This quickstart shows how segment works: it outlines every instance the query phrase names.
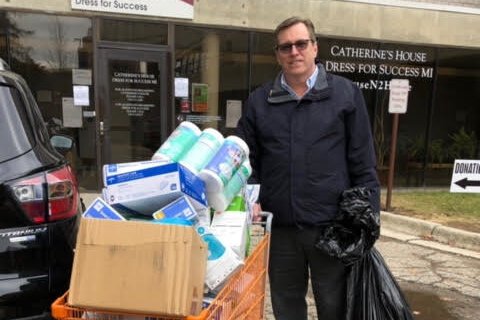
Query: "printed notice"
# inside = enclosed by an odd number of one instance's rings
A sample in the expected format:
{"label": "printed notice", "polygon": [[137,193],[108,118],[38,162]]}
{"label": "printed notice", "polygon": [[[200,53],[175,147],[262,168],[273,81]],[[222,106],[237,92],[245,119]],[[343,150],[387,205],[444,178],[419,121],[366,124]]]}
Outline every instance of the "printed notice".
{"label": "printed notice", "polygon": [[240,120],[242,109],[242,102],[239,100],[227,100],[226,103],[226,122],[225,126],[228,128],[235,128],[237,125],[239,118]]}
{"label": "printed notice", "polygon": [[409,79],[392,79],[390,82],[389,108],[389,113],[406,113],[407,109],[409,90]]}
{"label": "printed notice", "polygon": [[74,106],[74,99],[70,97],[63,97],[62,100],[62,107],[63,123],[63,127],[69,127],[78,128],[82,127],[83,123],[82,122],[82,109],[83,108]]}
{"label": "printed notice", "polygon": [[72,83],[76,85],[91,85],[92,83],[92,70],[88,69],[72,69]]}
{"label": "printed notice", "polygon": [[125,113],[130,117],[143,117],[147,113],[151,112],[152,109],[159,108],[159,101],[160,91],[158,75],[157,73],[148,73],[128,72],[125,70],[120,71],[114,70],[111,75],[111,102],[115,109],[118,109]]}
{"label": "printed notice", "polygon": [[74,105],[77,106],[88,106],[90,105],[89,100],[89,86],[73,86],[74,100]]}
{"label": "printed notice", "polygon": [[189,79],[187,78],[175,78],[175,97],[188,97],[188,93]]}

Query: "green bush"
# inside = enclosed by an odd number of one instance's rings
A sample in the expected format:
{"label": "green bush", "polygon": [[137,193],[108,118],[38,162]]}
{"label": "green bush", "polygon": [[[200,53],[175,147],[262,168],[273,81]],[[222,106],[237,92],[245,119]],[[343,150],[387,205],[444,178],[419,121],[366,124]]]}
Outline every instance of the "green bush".
{"label": "green bush", "polygon": [[[431,141],[429,145],[428,160],[429,163],[437,163],[452,162],[456,159],[475,159],[476,155],[478,141],[474,131],[467,132],[463,126],[456,132],[448,135],[447,145],[442,139],[435,139]],[[407,138],[406,147],[405,146],[408,161],[419,162],[423,162],[425,156],[425,138],[422,134],[413,138]]]}
{"label": "green bush", "polygon": [[458,132],[449,135],[449,138],[453,141],[448,149],[448,154],[451,160],[458,159],[474,159],[475,157],[477,145],[477,140],[476,136],[475,131],[467,132],[464,127],[461,127]]}

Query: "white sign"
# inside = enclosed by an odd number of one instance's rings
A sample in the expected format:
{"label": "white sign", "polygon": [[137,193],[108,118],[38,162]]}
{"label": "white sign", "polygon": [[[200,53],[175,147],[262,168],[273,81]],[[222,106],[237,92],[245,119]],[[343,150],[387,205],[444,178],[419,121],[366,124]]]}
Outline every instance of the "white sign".
{"label": "white sign", "polygon": [[72,69],[72,84],[83,85],[91,85],[92,83],[92,70],[88,69]]}
{"label": "white sign", "polygon": [[62,107],[63,123],[63,127],[71,127],[78,128],[82,127],[83,123],[82,122],[82,108],[80,107],[75,107],[73,102],[73,98],[67,97],[63,97],[62,100]]}
{"label": "white sign", "polygon": [[454,165],[452,175],[452,179],[450,188],[450,192],[478,193],[480,193],[480,160],[460,160],[456,159]]}
{"label": "white sign", "polygon": [[175,83],[174,81],[175,89],[175,97],[188,97],[189,79],[187,78],[175,78]]}
{"label": "white sign", "polygon": [[83,111],[83,117],[87,118],[91,118],[95,117],[96,114],[95,111]]}
{"label": "white sign", "polygon": [[74,100],[74,105],[77,106],[88,106],[90,105],[89,98],[89,86],[81,86],[75,85],[73,86]]}
{"label": "white sign", "polygon": [[225,123],[226,128],[236,128],[242,112],[242,104],[241,100],[227,100],[226,103],[226,125]]}
{"label": "white sign", "polygon": [[406,113],[407,109],[408,98],[409,88],[409,79],[391,79],[389,87],[390,87],[389,104],[389,113]]}
{"label": "white sign", "polygon": [[193,0],[71,0],[71,5],[72,9],[106,12],[125,14],[146,15],[151,16],[168,17],[188,19],[193,19],[194,8],[193,4]]}

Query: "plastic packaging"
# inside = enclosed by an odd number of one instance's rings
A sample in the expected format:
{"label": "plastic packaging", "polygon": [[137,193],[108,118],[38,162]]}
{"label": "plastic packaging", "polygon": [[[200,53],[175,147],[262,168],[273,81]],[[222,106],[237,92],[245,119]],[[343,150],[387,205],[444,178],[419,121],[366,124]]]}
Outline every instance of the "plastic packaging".
{"label": "plastic packaging", "polygon": [[251,174],[252,170],[249,160],[247,158],[242,164],[227,184],[225,188],[224,187],[224,192],[225,196],[230,203],[234,198],[242,189],[247,183],[247,181]]}
{"label": "plastic packaging", "polygon": [[221,212],[225,211],[225,210],[229,204],[229,203],[224,194],[220,192],[221,193],[208,193],[207,191],[207,200],[208,204],[213,210],[217,212]]}
{"label": "plastic packaging", "polygon": [[[233,200],[239,193],[246,184],[248,179],[252,172],[252,169],[248,160],[245,160],[237,171],[224,188],[222,192],[207,192],[207,198],[209,205],[217,211],[221,212],[226,210]],[[243,205],[243,210],[238,209],[232,211],[245,211],[245,205]],[[243,197],[239,196],[243,204],[245,204],[245,201]]]}
{"label": "plastic packaging", "polygon": [[239,259],[231,248],[223,245],[211,231],[210,227],[206,226],[197,226],[196,229],[202,240],[206,242],[208,246],[207,271],[205,281],[205,283],[210,290],[215,290],[220,285],[225,282],[225,280],[239,268],[243,265],[243,261]]}
{"label": "plastic packaging", "polygon": [[152,158],[152,160],[167,160],[171,161],[176,162],[194,145],[201,133],[201,131],[194,123],[187,121],[182,121],[155,153]]}
{"label": "plastic packaging", "polygon": [[242,195],[238,194],[239,195],[235,196],[228,206],[225,211],[246,211],[246,206],[244,197]]}
{"label": "plastic packaging", "polygon": [[189,169],[197,175],[201,169],[203,169],[214,156],[220,148],[224,140],[224,138],[221,133],[216,130],[212,128],[206,128],[201,134],[198,139],[192,147],[180,158],[179,163],[183,165]]}
{"label": "plastic packaging", "polygon": [[241,138],[234,136],[228,136],[224,141],[221,147],[211,160],[200,173],[199,176],[205,183],[207,192],[221,192],[238,169],[245,160],[248,159],[249,153],[249,149],[246,143]]}

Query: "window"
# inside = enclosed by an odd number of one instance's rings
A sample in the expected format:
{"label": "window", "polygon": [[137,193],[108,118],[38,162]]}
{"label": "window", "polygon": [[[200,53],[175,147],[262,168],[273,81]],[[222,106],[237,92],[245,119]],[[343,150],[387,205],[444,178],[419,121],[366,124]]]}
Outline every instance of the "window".
{"label": "window", "polygon": [[93,71],[92,24],[89,18],[41,14],[9,12],[0,11],[0,56],[9,63],[12,70],[23,76],[31,89],[42,113],[43,118],[47,123],[51,134],[56,132],[69,135],[74,138],[78,147],[78,158],[73,165],[77,170],[80,182],[86,187],[95,188],[96,184],[94,177],[96,169],[95,139],[90,138],[95,136],[95,118],[84,118],[82,112],[95,110],[93,99],[93,82],[89,85],[90,105],[81,107],[76,114],[80,124],[73,127],[68,125],[66,121],[70,120],[64,110],[64,98],[73,98],[73,84],[72,69],[84,69]]}
{"label": "window", "polygon": [[223,30],[193,27],[177,26],[175,33],[175,78],[188,79],[188,97],[176,96],[176,115],[178,121],[187,120],[194,122],[201,128],[211,127],[216,128],[225,135],[232,133],[235,127],[239,109],[248,95],[248,33],[230,30]]}
{"label": "window", "polygon": [[118,20],[106,19],[102,19],[100,23],[100,36],[101,40],[116,41],[135,43],[167,45],[168,35],[168,27],[166,24],[152,23],[147,22]]}

